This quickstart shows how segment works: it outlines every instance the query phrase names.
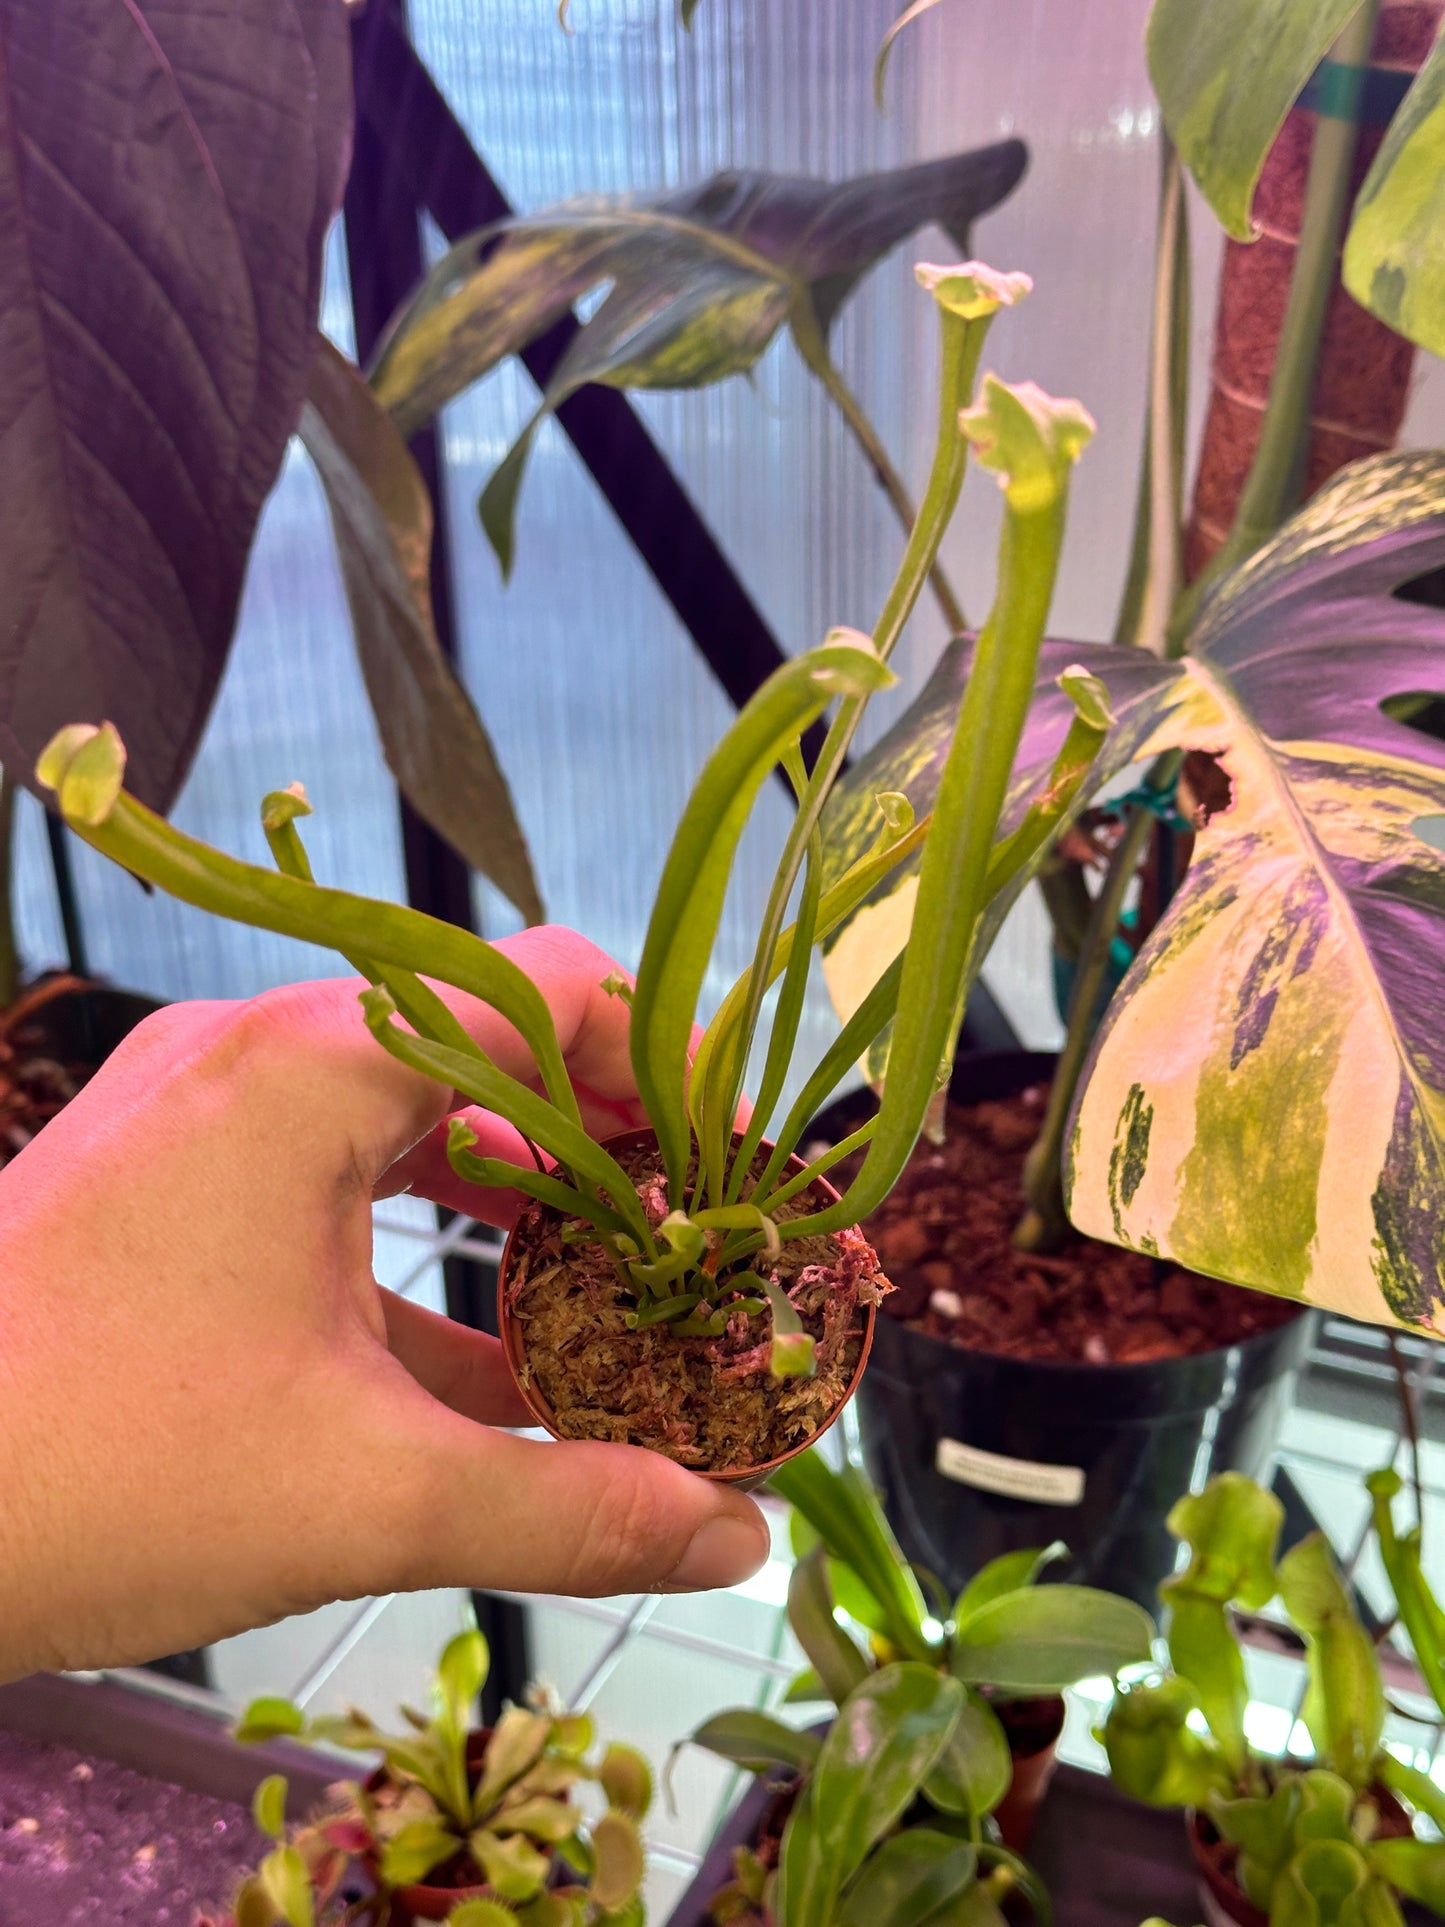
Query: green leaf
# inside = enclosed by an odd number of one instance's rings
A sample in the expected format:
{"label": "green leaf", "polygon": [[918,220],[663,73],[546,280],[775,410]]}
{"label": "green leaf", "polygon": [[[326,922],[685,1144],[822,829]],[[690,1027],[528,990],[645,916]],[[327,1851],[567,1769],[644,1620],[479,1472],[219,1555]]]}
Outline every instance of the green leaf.
{"label": "green leaf", "polygon": [[810,1667],[798,1673],[791,1682],[783,1695],[781,1703],[787,1705],[822,1701],[832,1697],[816,1670]]}
{"label": "green leaf", "polygon": [[591,1895],[598,1905],[609,1911],[623,1907],[636,1896],[645,1875],[644,1851],[636,1823],[629,1815],[614,1809],[602,1816],[591,1828],[591,1840],[595,1862],[590,1884]]}
{"label": "green leaf", "polygon": [[886,686],[895,679],[880,659],[857,646],[825,645],[794,658],[772,674],[751,699],[708,760],[683,811],[655,896],[634,991],[630,1034],[632,1062],[640,1099],[656,1132],[667,1168],[672,1206],[679,1206],[691,1141],[685,1098],[689,1055],[697,1003],[714,944],[735,849],[759,788],[785,749],[837,694],[860,694]]}
{"label": "green leaf", "polygon": [[1435,355],[1445,353],[1445,332],[1441,305],[1445,300],[1445,245],[1441,237],[1436,195],[1445,160],[1445,43],[1438,39],[1389,125],[1357,198],[1343,256],[1343,279],[1350,293],[1391,327]]}
{"label": "green leaf", "polygon": [[1189,1546],[1192,1555],[1186,1569],[1160,1586],[1170,1616],[1168,1634],[1173,1670],[1193,1685],[1200,1707],[1233,1772],[1242,1773],[1247,1754],[1244,1724],[1248,1693],[1244,1662],[1226,1607],[1234,1600],[1249,1610],[1260,1610],[1276,1593],[1274,1559],[1284,1507],[1273,1494],[1237,1473],[1227,1472],[1212,1479],[1202,1492],[1181,1497],[1167,1517],[1170,1531]]}
{"label": "green leaf", "polygon": [[826,328],[863,273],[925,221],[943,225],[966,255],[971,221],[1007,194],[1023,170],[1022,145],[1007,142],[969,154],[835,184],[754,172],[732,172],[649,200],[580,201],[485,229],[463,239],[435,266],[397,319],[372,370],[373,387],[406,436],[422,425],[442,404],[551,327],[588,291],[609,282],[609,295],[576,335],[548,385],[550,407],[583,378],[650,387],[696,386],[751,367],[802,294]]}
{"label": "green leaf", "polygon": [[1445,1260],[1445,1061],[1433,1040],[1445,1034],[1445,978],[1415,966],[1445,945],[1445,855],[1416,832],[1421,818],[1445,813],[1445,744],[1388,716],[1391,696],[1438,689],[1445,680],[1445,619],[1393,594],[1394,589],[1445,564],[1445,456],[1436,452],[1385,456],[1350,466],[1208,598],[1180,663],[1118,668],[1071,646],[1108,684],[1118,724],[1100,760],[1101,772],[1172,747],[1216,753],[1232,786],[1232,804],[1202,827],[1185,880],[1106,1013],[1068,1130],[1065,1177],[1071,1219],[1080,1230],[1219,1276],[1376,1321],[1432,1329],[1440,1317]]}
{"label": "green leaf", "polygon": [[713,1717],[693,1732],[689,1741],[751,1772],[760,1773],[779,1767],[806,1773],[817,1759],[821,1744],[817,1736],[788,1726],[766,1714],[750,1709],[735,1709]]}
{"label": "green leaf", "polygon": [[550,1866],[549,1857],[520,1833],[500,1837],[487,1828],[478,1828],[469,1835],[468,1845],[473,1857],[483,1869],[488,1882],[502,1899],[510,1901],[525,1901],[537,1894],[545,1884]]}
{"label": "green leaf", "polygon": [[868,1660],[834,1618],[834,1596],[828,1577],[826,1548],[820,1543],[795,1565],[788,1588],[788,1618],[794,1633],[808,1658],[812,1661],[818,1679],[828,1697],[840,1705],[871,1670]]}
{"label": "green leaf", "polygon": [[[814,1448],[785,1463],[770,1476],[770,1488],[791,1504],[821,1538],[833,1559],[849,1570],[878,1607],[883,1630],[894,1646],[911,1659],[935,1658],[938,1649],[922,1632],[927,1611],[922,1592],[892,1533],[875,1492],[857,1468],[847,1464],[839,1471],[832,1470]],[[853,1608],[834,1581],[835,1597],[841,1597],[846,1611]]]}
{"label": "green leaf", "polygon": [[264,1696],[251,1701],[233,1729],[234,1737],[243,1744],[259,1743],[282,1737],[292,1737],[301,1733],[307,1723],[301,1709],[285,1698]]}
{"label": "green leaf", "polygon": [[983,1567],[959,1594],[953,1607],[952,1618],[956,1625],[981,1607],[1009,1593],[1034,1585],[1042,1571],[1050,1564],[1067,1555],[1067,1549],[1062,1541],[1055,1541],[1044,1548],[1021,1549],[1001,1555]]}
{"label": "green leaf", "polygon": [[978,1692],[970,1690],[939,1760],[923,1785],[925,1797],[941,1812],[978,1817],[993,1811],[1007,1791],[1012,1780],[1013,1765],[1008,1740],[994,1711]]}
{"label": "green leaf", "polygon": [[1284,1555],[1278,1566],[1279,1593],[1294,1623],[1305,1637],[1311,1684],[1302,1715],[1323,1762],[1359,1790],[1370,1784],[1384,1724],[1386,1705],[1377,1653],[1357,1616],[1325,1536],[1314,1532]]}
{"label": "green leaf", "polygon": [[498,1900],[488,1897],[473,1897],[458,1904],[446,1916],[445,1927],[517,1927],[519,1917],[514,1910]]}
{"label": "green leaf", "polygon": [[477,1628],[462,1631],[447,1642],[439,1661],[436,1674],[436,1688],[439,1708],[450,1731],[463,1736],[472,1723],[479,1695],[488,1673],[490,1657],[486,1639]]}
{"label": "green leaf", "polygon": [[[532,979],[503,952],[455,926],[399,905],[360,897],[242,863],[173,828],[118,787],[126,752],[113,728],[58,735],[37,767],[37,779],[56,792],[58,807],[82,838],[142,879],[215,914],[424,975],[475,994],[515,1025],[535,1057],[547,1093],[560,1114],[580,1126],[580,1115],[548,1005]],[[97,757],[105,761],[105,784],[98,784]]]}
{"label": "green leaf", "polygon": [[383,1843],[380,1859],[380,1871],[383,1882],[390,1887],[401,1887],[424,1881],[428,1874],[459,1851],[462,1845],[461,1839],[437,1819],[428,1817],[409,1822]]}
{"label": "green leaf", "polygon": [[1422,1903],[1438,1915],[1445,1916],[1445,1843],[1412,1839],[1376,1839],[1366,1849],[1369,1860],[1377,1873],[1399,1892]]}
{"label": "green leaf", "polygon": [[630,1814],[639,1819],[646,1815],[653,1799],[653,1778],[650,1764],[642,1753],[629,1745],[613,1742],[607,1748],[600,1763],[597,1776],[610,1805]]}
{"label": "green leaf", "polygon": [[295,1846],[279,1846],[265,1857],[258,1868],[258,1879],[267,1896],[289,1927],[315,1927],[315,1910],[312,1883],[302,1854]]}
{"label": "green leaf", "polygon": [[1314,70],[1358,6],[1358,0],[1211,0],[1208,6],[1192,6],[1188,0],[1155,0],[1146,35],[1150,75],[1167,129],[1182,158],[1223,225],[1238,240],[1254,238],[1250,207],[1262,164],[1288,112]]}
{"label": "green leaf", "polygon": [[905,1830],[888,1839],[866,1861],[844,1894],[837,1918],[840,1927],[915,1927],[962,1893],[976,1877],[977,1853],[972,1844],[922,1826]]}
{"label": "green leaf", "polygon": [[282,1840],[285,1830],[288,1783],[285,1775],[273,1774],[263,1779],[255,1790],[252,1802],[252,1813],[258,1830],[273,1840]]}
{"label": "green leaf", "polygon": [[1197,1710],[1193,1690],[1185,1680],[1167,1678],[1155,1683],[1135,1685],[1117,1690],[1102,1731],[1112,1778],[1123,1792],[1150,1805],[1207,1808],[1213,1794],[1230,1795],[1234,1790],[1233,1779],[1215,1743],[1188,1726],[1189,1715]]}
{"label": "green leaf", "polygon": [[769,1369],[774,1377],[812,1377],[816,1367],[814,1339],[807,1331],[782,1286],[772,1278],[749,1272],[739,1280],[740,1284],[755,1282],[764,1292],[771,1316],[772,1331]]}
{"label": "green leaf", "polygon": [[779,1914],[789,1927],[829,1927],[839,1894],[868,1854],[913,1800],[941,1754],[965,1697],[959,1684],[926,1665],[910,1661],[887,1666],[862,1683],[847,1699],[824,1742],[805,1794],[784,1834],[779,1866]]}
{"label": "green leaf", "polygon": [[488,1820],[489,1830],[500,1833],[521,1833],[534,1842],[556,1845],[569,1840],[577,1826],[577,1811],[567,1800],[540,1794],[517,1798],[515,1790]]}
{"label": "green leaf", "polygon": [[1358,1905],[1370,1883],[1370,1868],[1358,1846],[1337,1840],[1324,1840],[1306,1843],[1282,1871],[1271,1894],[1270,1927],[1374,1927],[1374,1922]]}
{"label": "green leaf", "polygon": [[1438,1707],[1445,1713],[1445,1616],[1422,1570],[1421,1526],[1396,1535],[1391,1503],[1402,1487],[1400,1477],[1391,1467],[1367,1476],[1366,1485],[1371,1494],[1376,1537],[1398,1609],[1423,1678]]}
{"label": "green leaf", "polygon": [[482,1765],[482,1772],[472,1799],[472,1816],[479,1821],[494,1807],[504,1792],[527,1774],[541,1758],[554,1729],[549,1715],[513,1705],[503,1711],[493,1729]]}
{"label": "green leaf", "polygon": [[1154,1626],[1149,1616],[1134,1601],[1085,1587],[1052,1585],[1014,1592],[984,1605],[956,1627],[949,1662],[955,1677],[1023,1693],[1052,1693],[1092,1676],[1113,1676],[1123,1667],[1150,1659]]}
{"label": "green leaf", "polygon": [[496,885],[531,924],[545,917],[525,838],[491,739],[436,637],[430,595],[432,512],[425,484],[397,429],[359,373],[319,335],[306,405],[298,431],[325,489],[350,609],[357,654],[388,767],[412,807],[466,862]]}

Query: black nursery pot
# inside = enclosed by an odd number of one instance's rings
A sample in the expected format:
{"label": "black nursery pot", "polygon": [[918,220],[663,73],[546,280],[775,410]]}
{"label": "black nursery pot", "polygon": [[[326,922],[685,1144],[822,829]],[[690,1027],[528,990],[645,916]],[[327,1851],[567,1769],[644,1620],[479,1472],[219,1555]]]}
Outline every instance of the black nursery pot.
{"label": "black nursery pot", "polygon": [[[1156,1608],[1158,1583],[1173,1569],[1176,1545],[1164,1524],[1169,1509],[1180,1494],[1226,1468],[1255,1477],[1265,1464],[1313,1333],[1310,1312],[1234,1345],[1181,1358],[1105,1365],[1029,1360],[966,1351],[909,1328],[889,1315],[884,1306],[856,1405],[865,1460],[906,1556],[957,1590],[988,1561],[1005,1552],[1062,1539],[1071,1553],[1049,1576],[1107,1588]],[[949,1092],[961,1105],[1005,1098],[1052,1075],[1052,1054],[1011,1051],[960,1055]],[[866,1089],[841,1099],[815,1119],[804,1141],[838,1142],[877,1107]]]}

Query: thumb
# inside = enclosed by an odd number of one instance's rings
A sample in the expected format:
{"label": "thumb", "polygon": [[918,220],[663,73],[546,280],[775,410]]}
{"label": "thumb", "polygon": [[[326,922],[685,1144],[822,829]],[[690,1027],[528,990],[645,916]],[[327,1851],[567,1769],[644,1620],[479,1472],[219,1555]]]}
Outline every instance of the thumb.
{"label": "thumb", "polygon": [[750,1499],[643,1448],[597,1442],[536,1442],[476,1424],[426,1399],[411,1405],[408,1454],[422,1496],[406,1508],[408,1523],[390,1549],[404,1569],[387,1583],[390,1590],[448,1587],[602,1596],[649,1590],[700,1590],[734,1585],[759,1569],[769,1555],[770,1535],[763,1514]]}

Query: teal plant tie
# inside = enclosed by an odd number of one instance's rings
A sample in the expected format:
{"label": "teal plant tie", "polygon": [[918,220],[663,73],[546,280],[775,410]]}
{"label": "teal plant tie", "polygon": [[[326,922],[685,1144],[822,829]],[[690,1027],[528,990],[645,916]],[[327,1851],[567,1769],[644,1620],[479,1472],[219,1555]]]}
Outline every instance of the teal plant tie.
{"label": "teal plant tie", "polygon": [[1177,806],[1178,777],[1177,773],[1167,784],[1159,787],[1143,782],[1134,789],[1101,805],[1102,811],[1110,816],[1125,820],[1136,809],[1147,810],[1156,816],[1162,824],[1177,831],[1192,833],[1196,827],[1194,822],[1180,812]]}

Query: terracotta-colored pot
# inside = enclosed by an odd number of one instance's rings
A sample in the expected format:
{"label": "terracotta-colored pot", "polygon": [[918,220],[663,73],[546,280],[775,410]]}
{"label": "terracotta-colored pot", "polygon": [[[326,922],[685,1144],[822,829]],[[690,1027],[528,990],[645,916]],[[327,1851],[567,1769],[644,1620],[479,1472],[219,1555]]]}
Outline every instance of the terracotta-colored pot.
{"label": "terracotta-colored pot", "polygon": [[[552,1408],[527,1371],[520,1324],[508,1304],[508,1291],[520,1227],[514,1226],[506,1242],[498,1272],[498,1326],[505,1358],[519,1392],[538,1423],[555,1438],[562,1438]],[[778,1467],[813,1445],[831,1427],[856,1392],[873,1343],[877,1306],[866,1305],[864,1330],[857,1364],[844,1394],[833,1412],[814,1433],[794,1447],[760,1465],[732,1471],[701,1471],[698,1475],[748,1491],[761,1487]],[[654,1132],[644,1128],[623,1132],[607,1140],[602,1147],[611,1153],[633,1150],[656,1142]],[[838,1202],[840,1194],[824,1177],[817,1177],[808,1189],[820,1200],[820,1208]],[[806,1167],[796,1153],[788,1162],[784,1172],[790,1176]]]}
{"label": "terracotta-colored pot", "polygon": [[[1237,1885],[1233,1872],[1237,1850],[1220,1836],[1208,1817],[1191,1808],[1185,1815],[1189,1840],[1200,1878],[1200,1903],[1208,1927],[1269,1927],[1268,1916],[1249,1901]],[[1408,1838],[1413,1831],[1408,1812],[1388,1790],[1377,1787],[1370,1792],[1379,1809],[1379,1833],[1388,1838]]]}
{"label": "terracotta-colored pot", "polygon": [[999,1701],[994,1706],[1010,1745],[1013,1768],[1010,1786],[993,1814],[1005,1846],[1019,1854],[1028,1852],[1040,1806],[1057,1765],[1057,1745],[1065,1721],[1065,1704],[1061,1696],[1053,1695],[1041,1698]]}
{"label": "terracotta-colored pot", "polygon": [[[435,1885],[425,1881],[393,1890],[388,1927],[410,1927],[414,1921],[442,1922],[463,1900],[491,1896],[492,1888],[482,1881],[468,1884]],[[467,1736],[466,1751],[469,1783],[474,1785],[479,1778],[492,1728],[476,1729]],[[375,1794],[387,1780],[386,1769],[382,1767],[373,1771],[363,1783],[367,1791]],[[363,1856],[363,1864],[373,1884],[380,1888],[379,1865],[376,1856],[369,1853]],[[541,1851],[550,1856],[551,1848],[542,1846]]]}

